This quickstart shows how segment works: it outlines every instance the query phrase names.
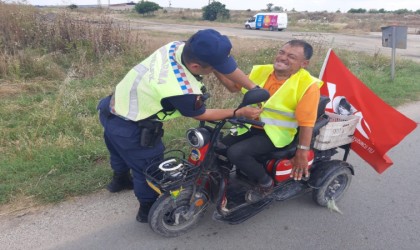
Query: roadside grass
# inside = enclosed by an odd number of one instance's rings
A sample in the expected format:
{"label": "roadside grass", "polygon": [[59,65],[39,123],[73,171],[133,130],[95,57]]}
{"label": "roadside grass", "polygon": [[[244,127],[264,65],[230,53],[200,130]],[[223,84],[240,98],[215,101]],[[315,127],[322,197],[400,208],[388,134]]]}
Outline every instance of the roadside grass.
{"label": "roadside grass", "polygon": [[[96,105],[99,99],[109,94],[128,70],[156,49],[170,41],[187,39],[190,34],[181,34],[152,31],[129,31],[129,24],[117,25],[105,16],[94,22],[80,22],[83,17],[78,13],[56,12],[52,14],[19,5],[8,5],[0,3],[1,15],[0,30],[4,31],[0,37],[0,129],[0,206],[24,200],[28,197],[39,203],[58,202],[72,196],[86,194],[104,187],[112,175],[108,162],[108,153],[102,139],[102,130],[97,118]],[[396,76],[394,81],[390,80],[389,58],[377,54],[371,55],[340,50],[336,52],[353,73],[386,102],[395,106],[406,102],[420,100],[419,63],[399,59],[396,64]],[[270,64],[275,54],[284,41],[247,39],[231,37],[234,48],[232,52],[242,70],[248,74],[254,64]],[[229,93],[218,82],[214,76],[205,76],[204,81],[211,96],[207,104],[208,108],[234,108],[240,101],[240,95]],[[167,148],[188,149],[184,137],[186,129],[197,125],[198,121],[188,118],[180,118],[165,123],[165,144]],[[329,45],[321,36],[302,37],[314,45],[315,53],[309,70],[317,77]],[[41,32],[36,40],[27,39],[34,31]],[[21,28],[29,24],[31,28]]]}

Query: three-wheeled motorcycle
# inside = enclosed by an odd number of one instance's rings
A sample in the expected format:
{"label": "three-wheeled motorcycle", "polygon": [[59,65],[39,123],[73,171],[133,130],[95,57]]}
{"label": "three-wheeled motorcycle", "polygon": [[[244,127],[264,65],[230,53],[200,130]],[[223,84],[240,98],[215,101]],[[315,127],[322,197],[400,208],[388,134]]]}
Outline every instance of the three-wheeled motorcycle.
{"label": "three-wheeled motorcycle", "polygon": [[[255,203],[248,203],[245,199],[245,193],[256,185],[246,175],[230,163],[226,155],[226,147],[221,142],[225,132],[229,133],[232,128],[229,124],[236,126],[243,126],[250,124],[262,126],[263,123],[241,117],[234,117],[215,122],[199,122],[198,127],[189,129],[186,133],[186,137],[191,147],[189,155],[179,150],[173,150],[166,152],[162,160],[152,163],[145,172],[149,185],[160,194],[150,211],[148,219],[150,226],[154,232],[166,237],[175,237],[187,232],[195,227],[211,203],[216,204],[213,219],[236,225],[246,220],[260,212],[274,201],[283,201],[311,191],[313,200],[321,206],[326,206],[329,201],[340,201],[350,184],[354,170],[352,165],[346,162],[350,150],[351,136],[352,132],[344,134],[339,130],[335,131],[336,137],[346,139],[329,147],[323,147],[322,140],[316,148],[317,139],[320,135],[320,131],[332,122],[331,115],[325,112],[325,108],[330,99],[322,96],[320,102],[318,110],[318,116],[314,129],[309,162],[310,177],[297,181],[290,178],[291,166],[289,160],[294,156],[297,144],[296,142],[263,156],[259,159],[276,182],[273,193]],[[238,108],[262,102],[269,98],[268,92],[262,89],[255,89],[247,92]],[[343,159],[331,159],[340,150],[344,150]]]}

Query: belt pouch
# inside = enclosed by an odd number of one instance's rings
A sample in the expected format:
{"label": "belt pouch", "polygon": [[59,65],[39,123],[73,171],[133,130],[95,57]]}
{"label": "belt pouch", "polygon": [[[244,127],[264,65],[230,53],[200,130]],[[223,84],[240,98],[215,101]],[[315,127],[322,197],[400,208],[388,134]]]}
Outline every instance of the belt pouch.
{"label": "belt pouch", "polygon": [[153,148],[161,137],[163,136],[164,131],[162,122],[156,121],[152,121],[144,120],[146,121],[141,121],[139,122],[139,126],[141,130],[140,137],[140,146],[145,147]]}

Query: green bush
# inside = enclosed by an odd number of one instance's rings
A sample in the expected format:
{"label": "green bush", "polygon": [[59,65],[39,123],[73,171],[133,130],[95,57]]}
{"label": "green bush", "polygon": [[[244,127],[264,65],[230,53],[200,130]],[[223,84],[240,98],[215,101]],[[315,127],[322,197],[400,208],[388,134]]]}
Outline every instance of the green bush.
{"label": "green bush", "polygon": [[156,3],[142,0],[142,1],[136,4],[135,6],[135,10],[140,14],[146,15],[144,14],[150,15],[154,13],[156,11],[160,9],[162,9],[162,7],[161,7]]}
{"label": "green bush", "polygon": [[357,9],[355,9],[351,8],[347,13],[366,13],[367,12],[366,9],[361,8]]}
{"label": "green bush", "polygon": [[202,13],[203,20],[215,21],[217,19],[225,20],[230,18],[230,14],[229,10],[226,9],[225,5],[219,2],[215,1],[210,4],[202,8],[203,14]]}
{"label": "green bush", "polygon": [[71,9],[71,10],[79,8],[78,7],[78,6],[74,4],[72,4],[67,7],[67,8]]}

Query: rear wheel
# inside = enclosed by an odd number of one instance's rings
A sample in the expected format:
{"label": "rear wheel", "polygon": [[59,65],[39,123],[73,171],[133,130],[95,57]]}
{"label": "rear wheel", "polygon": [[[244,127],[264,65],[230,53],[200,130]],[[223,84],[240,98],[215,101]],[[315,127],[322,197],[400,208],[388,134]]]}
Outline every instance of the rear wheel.
{"label": "rear wheel", "polygon": [[198,221],[204,214],[207,206],[204,204],[200,206],[194,206],[192,211],[190,211],[190,202],[193,189],[189,188],[181,191],[178,197],[174,198],[169,194],[164,194],[163,196],[159,197],[150,210],[148,220],[150,226],[154,232],[166,237],[173,237],[181,235],[191,230],[198,225]]}
{"label": "rear wheel", "polygon": [[246,30],[247,29],[251,29],[250,25],[245,25]]}
{"label": "rear wheel", "polygon": [[339,201],[343,196],[346,190],[347,190],[351,183],[352,176],[351,172],[349,168],[340,168],[328,177],[323,184],[319,189],[314,189],[312,195],[313,199],[318,205],[322,206],[326,206],[329,200]]}

